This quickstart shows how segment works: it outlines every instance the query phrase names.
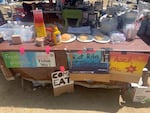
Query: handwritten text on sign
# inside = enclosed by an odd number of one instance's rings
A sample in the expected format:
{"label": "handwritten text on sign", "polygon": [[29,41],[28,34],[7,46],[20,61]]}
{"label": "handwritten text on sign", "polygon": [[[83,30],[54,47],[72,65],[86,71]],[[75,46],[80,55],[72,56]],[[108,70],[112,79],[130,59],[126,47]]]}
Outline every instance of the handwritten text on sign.
{"label": "handwritten text on sign", "polygon": [[26,52],[22,55],[18,52],[2,52],[2,56],[4,60],[7,67],[10,68],[28,67],[55,67],[56,65],[55,57],[55,53],[53,52],[49,52],[51,53],[47,54],[44,52]]}
{"label": "handwritten text on sign", "polygon": [[128,52],[125,54],[124,54],[121,52],[110,52],[110,72],[113,73],[118,73],[132,75],[141,75],[142,73],[142,71],[144,67],[147,63],[149,56],[148,54],[140,53]]}
{"label": "handwritten text on sign", "polygon": [[69,75],[69,71],[63,71],[65,72],[59,71],[55,72],[54,71],[51,75],[52,79],[53,88],[56,88],[64,86],[71,84],[75,83],[74,82],[70,80]]}
{"label": "handwritten text on sign", "polygon": [[100,51],[94,51],[93,53],[89,53],[89,51],[84,51],[84,53],[82,54],[78,54],[78,51],[71,51],[67,53],[67,58],[69,66],[69,71],[72,73],[108,73],[109,71],[109,64],[108,60],[106,63],[105,60],[103,60],[105,57],[105,55],[103,51],[99,50]]}

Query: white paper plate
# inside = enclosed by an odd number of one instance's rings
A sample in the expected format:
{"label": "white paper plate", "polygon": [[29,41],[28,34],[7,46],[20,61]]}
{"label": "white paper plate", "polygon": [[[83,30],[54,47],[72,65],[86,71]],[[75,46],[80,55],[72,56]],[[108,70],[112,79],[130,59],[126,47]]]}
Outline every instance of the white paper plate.
{"label": "white paper plate", "polygon": [[73,42],[75,39],[76,41],[76,36],[74,34],[70,34],[71,36],[70,40],[65,41],[61,41],[62,43],[66,43]]}
{"label": "white paper plate", "polygon": [[87,35],[88,39],[86,40],[82,40],[81,41],[80,36],[86,36],[84,35],[79,35],[78,37],[77,35],[77,40],[81,42],[90,42],[94,41],[94,37],[91,35]]}
{"label": "white paper plate", "polygon": [[100,43],[107,43],[111,41],[109,37],[108,36],[104,36],[103,40],[96,40],[94,37],[94,41]]}

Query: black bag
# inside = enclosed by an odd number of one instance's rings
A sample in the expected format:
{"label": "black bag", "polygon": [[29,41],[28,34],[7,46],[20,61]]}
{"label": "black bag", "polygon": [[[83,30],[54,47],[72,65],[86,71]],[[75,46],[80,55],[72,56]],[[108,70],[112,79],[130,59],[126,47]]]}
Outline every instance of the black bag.
{"label": "black bag", "polygon": [[150,0],[143,0],[141,1],[148,2],[150,3]]}
{"label": "black bag", "polygon": [[2,25],[6,23],[6,22],[2,13],[0,9],[0,25]]}
{"label": "black bag", "polygon": [[145,18],[142,22],[140,27],[137,33],[137,37],[138,35],[146,44],[150,45],[150,20],[146,19]]}

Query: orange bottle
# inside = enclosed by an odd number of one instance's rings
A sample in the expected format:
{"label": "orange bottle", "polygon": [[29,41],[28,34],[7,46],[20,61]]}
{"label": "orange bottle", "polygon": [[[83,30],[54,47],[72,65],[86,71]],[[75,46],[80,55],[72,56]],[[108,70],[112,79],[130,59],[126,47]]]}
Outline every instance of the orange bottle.
{"label": "orange bottle", "polygon": [[52,36],[53,30],[53,28],[49,27],[47,29],[46,27],[47,35],[47,36],[49,40],[53,40]]}
{"label": "orange bottle", "polygon": [[42,10],[35,9],[37,10],[33,10],[34,20],[34,24],[37,38],[38,37],[42,37],[40,38],[46,37],[47,34],[46,33],[45,25],[44,22]]}

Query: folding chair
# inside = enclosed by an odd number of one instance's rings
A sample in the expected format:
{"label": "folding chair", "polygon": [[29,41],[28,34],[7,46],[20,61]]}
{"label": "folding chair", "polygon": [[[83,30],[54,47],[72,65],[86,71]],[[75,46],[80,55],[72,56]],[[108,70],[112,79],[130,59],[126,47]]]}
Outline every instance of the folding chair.
{"label": "folding chair", "polygon": [[[69,25],[69,24],[68,20],[71,19],[76,19],[76,23],[75,26],[79,26],[82,19],[83,14],[82,10],[78,9],[63,9],[62,12],[62,16],[64,20],[65,24],[64,22],[65,30],[66,30]],[[71,27],[71,24],[70,25]]]}

